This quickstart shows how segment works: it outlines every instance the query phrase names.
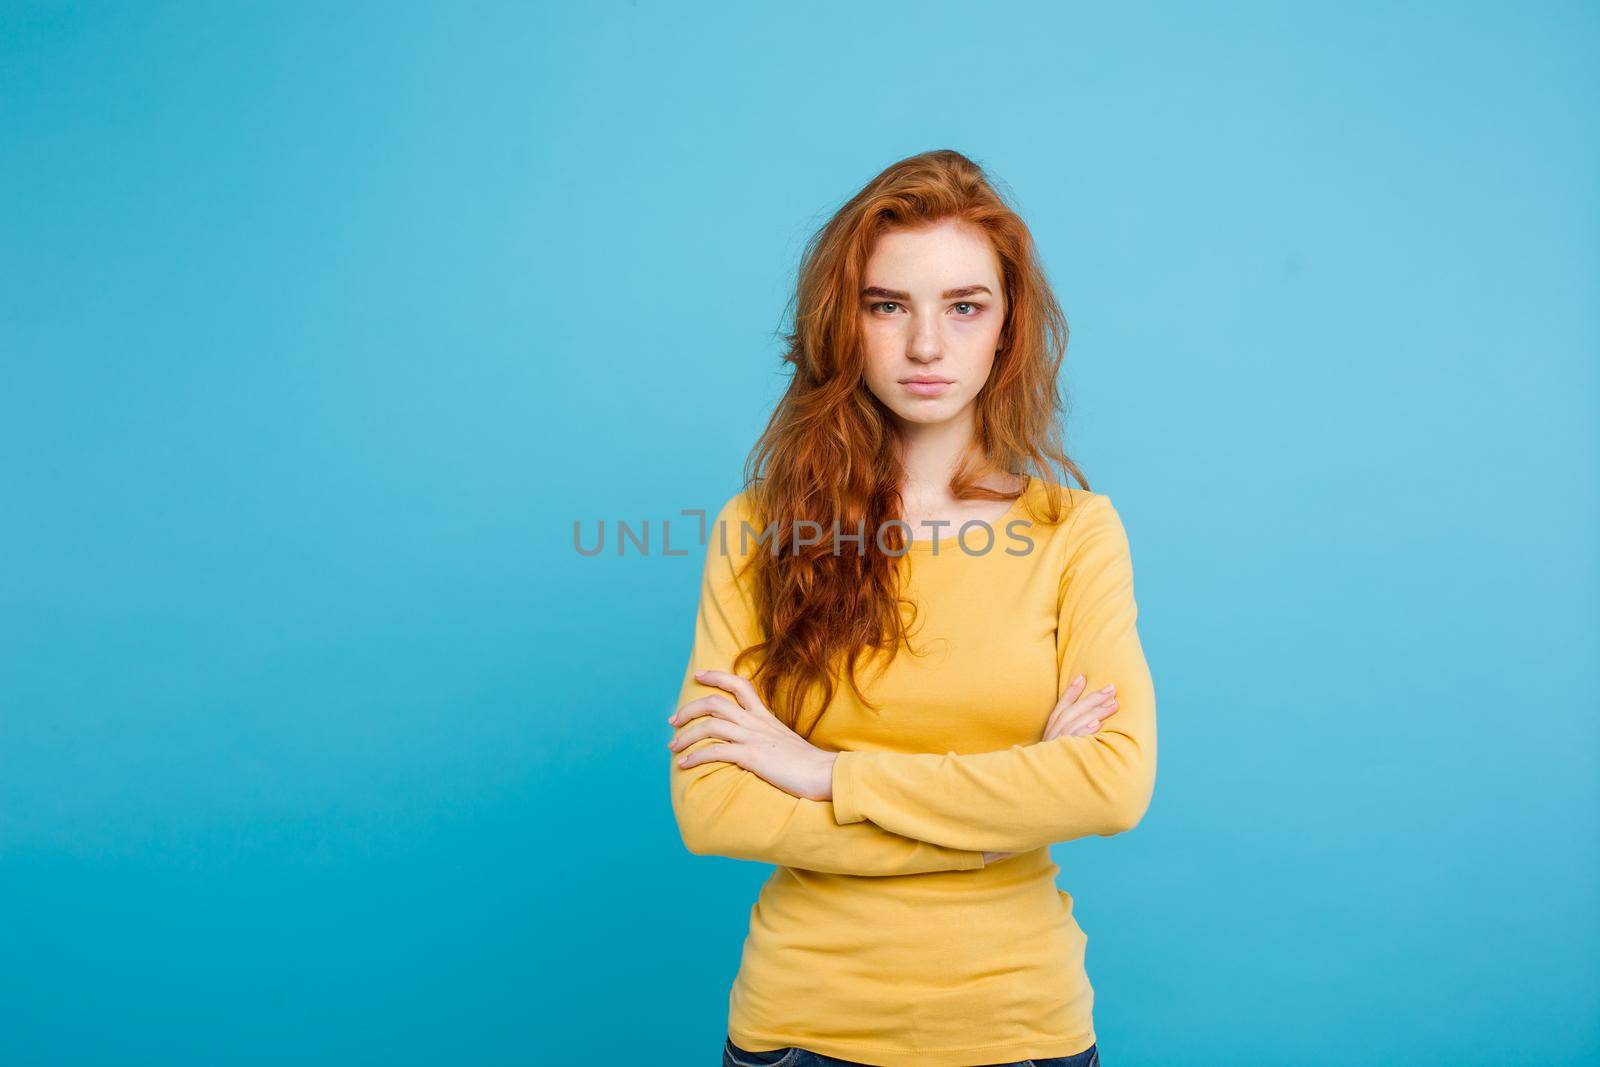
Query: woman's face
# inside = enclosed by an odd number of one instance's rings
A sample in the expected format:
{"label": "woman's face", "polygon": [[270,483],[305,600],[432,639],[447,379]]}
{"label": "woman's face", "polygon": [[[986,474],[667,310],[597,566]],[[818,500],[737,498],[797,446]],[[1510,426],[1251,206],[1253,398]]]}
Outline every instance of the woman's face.
{"label": "woman's face", "polygon": [[949,219],[929,226],[883,233],[868,260],[860,306],[866,358],[865,374],[868,387],[904,424],[933,425],[964,417],[987,379],[995,358],[1006,311],[997,258],[985,232],[970,224]]}

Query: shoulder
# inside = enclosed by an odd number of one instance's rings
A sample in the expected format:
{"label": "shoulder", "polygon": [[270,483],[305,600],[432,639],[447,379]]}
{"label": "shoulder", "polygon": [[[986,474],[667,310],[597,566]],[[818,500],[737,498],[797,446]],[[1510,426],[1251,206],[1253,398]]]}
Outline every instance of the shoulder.
{"label": "shoulder", "polygon": [[1120,517],[1108,494],[1096,492],[1035,477],[1029,484],[1030,513],[1055,537],[1070,538],[1081,535],[1085,531],[1110,524],[1120,526]]}
{"label": "shoulder", "polygon": [[708,558],[714,557],[727,564],[738,564],[747,559],[764,540],[763,526],[758,520],[759,509],[755,491],[747,485],[725,499],[705,527],[705,540]]}
{"label": "shoulder", "polygon": [[[1050,483],[1033,485],[1039,501],[1034,507],[1041,517],[1035,520],[1049,569],[1059,573],[1063,591],[1074,577],[1081,578],[1093,572],[1119,571],[1131,565],[1131,549],[1123,521],[1109,494]],[[1049,491],[1053,487],[1057,493],[1056,521],[1050,521]]]}
{"label": "shoulder", "polygon": [[746,486],[733,494],[724,501],[716,513],[714,521],[727,523],[730,528],[736,531],[742,521],[755,526],[757,515],[757,505],[754,488]]}

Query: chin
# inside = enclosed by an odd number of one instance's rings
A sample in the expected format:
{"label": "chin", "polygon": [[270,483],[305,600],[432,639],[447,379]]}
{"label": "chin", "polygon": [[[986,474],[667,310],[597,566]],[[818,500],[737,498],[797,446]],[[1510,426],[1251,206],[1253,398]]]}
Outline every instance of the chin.
{"label": "chin", "polygon": [[908,423],[922,425],[935,425],[949,421],[959,414],[963,406],[960,402],[941,397],[937,402],[925,402],[891,405],[891,409],[901,421]]}

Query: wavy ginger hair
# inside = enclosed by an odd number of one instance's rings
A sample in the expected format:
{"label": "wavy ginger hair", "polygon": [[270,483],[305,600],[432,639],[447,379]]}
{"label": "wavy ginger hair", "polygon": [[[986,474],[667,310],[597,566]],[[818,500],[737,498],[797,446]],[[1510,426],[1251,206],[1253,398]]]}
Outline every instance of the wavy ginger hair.
{"label": "wavy ginger hair", "polygon": [[[752,592],[765,639],[736,656],[734,673],[747,658],[760,658],[751,680],[773,714],[797,731],[804,697],[819,688],[823,695],[812,725],[833,699],[837,664],[863,706],[874,707],[862,694],[856,673],[860,658],[878,649],[892,656],[909,640],[917,606],[901,595],[896,559],[904,547],[903,526],[885,528],[886,555],[874,534],[888,521],[902,518],[900,441],[891,412],[867,387],[860,306],[866,266],[878,238],[891,229],[914,228],[956,218],[985,231],[999,260],[1006,315],[991,373],[975,400],[975,433],[949,486],[956,499],[1016,499],[977,483],[992,471],[1048,471],[1052,463],[1088,489],[1087,480],[1062,447],[1058,425],[1065,408],[1057,384],[1068,336],[1067,322],[1045,278],[1030,232],[976,163],[953,149],[913,155],[886,168],[838,210],[807,244],[799,270],[795,316],[783,359],[794,366],[790,383],[746,462],[744,478],[760,531],[773,524],[772,551],[754,551],[745,566],[757,568]],[[825,531],[866,529],[865,554],[834,550],[831,537],[795,549],[794,523],[815,522]],[[1047,523],[1061,520],[1058,488],[1047,474]]]}

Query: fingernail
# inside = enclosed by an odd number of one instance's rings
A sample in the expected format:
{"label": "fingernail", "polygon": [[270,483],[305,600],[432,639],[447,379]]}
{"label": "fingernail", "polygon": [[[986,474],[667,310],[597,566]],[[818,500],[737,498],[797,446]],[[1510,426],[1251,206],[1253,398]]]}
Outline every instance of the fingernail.
{"label": "fingernail", "polygon": [[1085,680],[1084,675],[1080,674],[1073,680],[1072,684],[1077,685],[1082,684]]}
{"label": "fingernail", "polygon": [[1104,687],[1099,691],[1109,694],[1115,690],[1115,685],[1111,684]]}
{"label": "fingernail", "polygon": [[694,673],[694,677],[698,677],[706,673],[706,669],[697,669]]}
{"label": "fingernail", "polygon": [[684,766],[687,760],[687,756],[683,756],[685,757],[680,757],[677,761],[678,766]]}

